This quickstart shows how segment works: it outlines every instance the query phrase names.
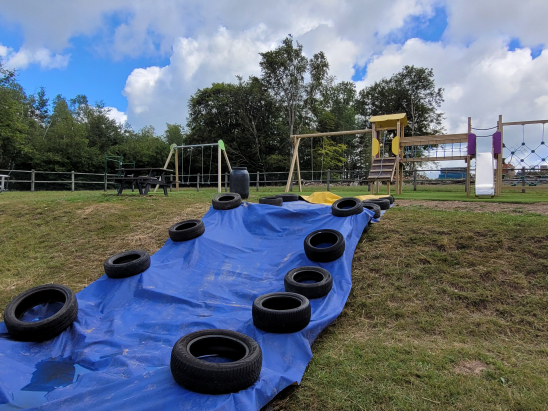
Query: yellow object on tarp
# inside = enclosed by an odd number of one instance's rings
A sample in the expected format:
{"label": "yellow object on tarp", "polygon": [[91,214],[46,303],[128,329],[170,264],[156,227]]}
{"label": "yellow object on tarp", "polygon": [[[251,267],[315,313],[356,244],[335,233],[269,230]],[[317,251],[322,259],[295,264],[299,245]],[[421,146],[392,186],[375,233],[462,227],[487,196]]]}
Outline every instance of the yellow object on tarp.
{"label": "yellow object on tarp", "polygon": [[[343,198],[333,193],[325,191],[327,192],[315,192],[308,196],[301,195],[301,198],[305,201],[315,204],[322,204],[329,205],[333,204],[337,200]],[[363,201],[370,199],[376,199],[384,197],[387,197],[387,195],[363,195],[359,196],[354,196]]]}

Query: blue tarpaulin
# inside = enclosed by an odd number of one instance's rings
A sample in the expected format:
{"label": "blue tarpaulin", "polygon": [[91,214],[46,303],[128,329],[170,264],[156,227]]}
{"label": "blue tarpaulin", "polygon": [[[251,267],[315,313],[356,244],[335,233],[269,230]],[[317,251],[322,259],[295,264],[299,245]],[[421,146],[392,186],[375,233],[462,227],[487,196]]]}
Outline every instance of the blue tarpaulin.
{"label": "blue tarpaulin", "polygon": [[[320,332],[341,313],[351,288],[351,264],[355,248],[366,225],[373,214],[370,210],[345,218],[331,216],[331,207],[299,201],[284,203],[282,207],[245,203],[233,210],[222,211],[211,208],[203,218],[205,233],[196,239],[185,242],[174,242],[168,239],[163,247],[151,257],[151,267],[141,274],[123,279],[112,279],[104,275],[77,294],[79,309],[77,320],[57,338],[41,343],[16,342],[10,338],[4,323],[0,323],[0,409],[31,408],[47,410],[128,410],[151,409],[212,410],[259,410],[284,388],[295,382],[300,382],[306,367],[312,357],[311,345]],[[191,332],[210,328],[230,329],[246,334],[257,341],[263,352],[262,370],[258,381],[248,389],[225,395],[204,395],[189,391],[174,383],[169,366],[172,347],[179,338]],[[305,265],[320,266],[330,271],[333,277],[333,290],[325,297],[311,301],[312,317],[309,325],[301,332],[290,334],[272,334],[257,329],[253,324],[251,310],[254,299],[262,294],[284,291],[284,276],[290,269]],[[347,245],[344,256],[331,263],[317,263],[309,260],[304,253],[304,239],[312,231],[325,228],[336,229],[343,234]],[[26,316],[40,316],[39,306]]]}

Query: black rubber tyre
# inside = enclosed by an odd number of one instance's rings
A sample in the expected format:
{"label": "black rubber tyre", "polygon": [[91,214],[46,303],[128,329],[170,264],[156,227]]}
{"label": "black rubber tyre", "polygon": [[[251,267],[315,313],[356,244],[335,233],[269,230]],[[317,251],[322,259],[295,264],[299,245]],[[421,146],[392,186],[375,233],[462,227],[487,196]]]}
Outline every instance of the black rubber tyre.
{"label": "black rubber tyre", "polygon": [[353,215],[360,214],[363,210],[362,201],[356,198],[349,197],[343,198],[335,201],[332,205],[332,215],[339,217],[347,217]]}
{"label": "black rubber tyre", "polygon": [[212,203],[214,209],[221,210],[228,210],[236,208],[241,205],[242,201],[241,196],[237,193],[226,193],[222,194],[219,194],[213,198]]}
{"label": "black rubber tyre", "polygon": [[283,199],[280,197],[275,196],[272,196],[268,197],[263,197],[259,199],[259,203],[261,204],[265,204],[277,206],[281,206],[283,202]]}
{"label": "black rubber tyre", "polygon": [[385,199],[369,199],[368,202],[376,204],[382,209],[380,210],[387,210],[390,208],[390,204],[389,200]]}
{"label": "black rubber tyre", "polygon": [[373,218],[377,219],[381,217],[381,209],[379,205],[375,203],[373,203],[369,201],[366,201],[362,202],[364,208],[365,208],[374,212],[374,214]]}
{"label": "black rubber tyre", "polygon": [[174,242],[186,241],[194,239],[202,235],[205,231],[205,225],[201,220],[197,219],[194,219],[181,222],[175,224],[169,228],[169,236]]}
{"label": "black rubber tyre", "polygon": [[108,258],[104,263],[105,272],[109,278],[124,278],[140,274],[150,267],[150,256],[145,250],[132,250],[120,253]]}
{"label": "black rubber tyre", "polygon": [[283,199],[283,202],[288,202],[299,201],[299,195],[291,194],[279,194],[275,196]]}
{"label": "black rubber tyre", "polygon": [[276,292],[257,297],[253,302],[252,311],[253,322],[256,327],[264,331],[272,333],[292,333],[297,332],[303,329],[309,324],[311,316],[311,309],[309,301],[305,296],[296,293],[288,292]]}
{"label": "black rubber tyre", "polygon": [[[178,384],[191,391],[206,394],[223,394],[237,392],[254,384],[259,377],[262,365],[262,351],[257,342],[248,336],[231,330],[213,329],[207,329],[190,333],[178,340],[172,349],[170,367],[173,377]],[[206,356],[221,356],[234,360],[231,362],[217,363],[209,362],[199,358]]]}
{"label": "black rubber tyre", "polygon": [[[322,230],[317,230],[311,233],[305,238],[304,245],[304,249],[307,257],[311,260],[317,262],[330,262],[339,258],[344,254],[345,248],[345,240],[341,233],[335,230],[329,229],[324,229]],[[317,247],[319,244],[331,243],[333,245],[322,248]]]}
{"label": "black rubber tyre", "polygon": [[391,195],[388,196],[379,198],[380,199],[384,199],[389,201],[389,202],[391,206],[394,202],[394,197]]}
{"label": "black rubber tyre", "polygon": [[[303,266],[290,270],[284,278],[285,291],[300,294],[310,299],[320,298],[326,296],[330,291],[332,289],[333,281],[331,274],[325,269],[314,266]],[[304,281],[316,281],[312,283],[304,283]]]}
{"label": "black rubber tyre", "polygon": [[[58,335],[71,325],[76,318],[78,313],[78,305],[76,297],[72,290],[65,286],[54,284],[48,284],[35,287],[23,292],[14,298],[7,306],[4,312],[4,319],[6,327],[10,336],[16,340],[38,342],[48,340]],[[59,302],[64,303],[61,309],[51,316],[41,320],[32,322],[21,321],[24,314],[32,308],[39,305],[52,302]]]}

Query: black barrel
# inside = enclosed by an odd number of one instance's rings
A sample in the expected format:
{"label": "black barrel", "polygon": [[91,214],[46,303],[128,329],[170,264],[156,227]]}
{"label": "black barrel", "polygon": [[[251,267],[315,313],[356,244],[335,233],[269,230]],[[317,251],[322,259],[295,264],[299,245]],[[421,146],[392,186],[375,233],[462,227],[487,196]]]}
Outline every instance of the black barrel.
{"label": "black barrel", "polygon": [[242,199],[247,199],[249,196],[249,189],[250,181],[249,174],[246,167],[233,167],[230,176],[230,192],[240,194]]}

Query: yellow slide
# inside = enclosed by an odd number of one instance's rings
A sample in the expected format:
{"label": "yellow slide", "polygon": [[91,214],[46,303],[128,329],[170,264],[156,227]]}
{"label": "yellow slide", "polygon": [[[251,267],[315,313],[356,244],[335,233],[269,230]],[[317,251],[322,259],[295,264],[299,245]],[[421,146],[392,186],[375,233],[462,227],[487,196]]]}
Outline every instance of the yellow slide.
{"label": "yellow slide", "polygon": [[[317,204],[321,204],[330,205],[334,203],[334,202],[342,197],[326,191],[327,192],[315,192],[308,196],[301,196],[302,199],[310,203]],[[387,195],[363,195],[359,196],[354,196],[362,201],[370,199],[376,199],[380,198],[387,197]]]}

